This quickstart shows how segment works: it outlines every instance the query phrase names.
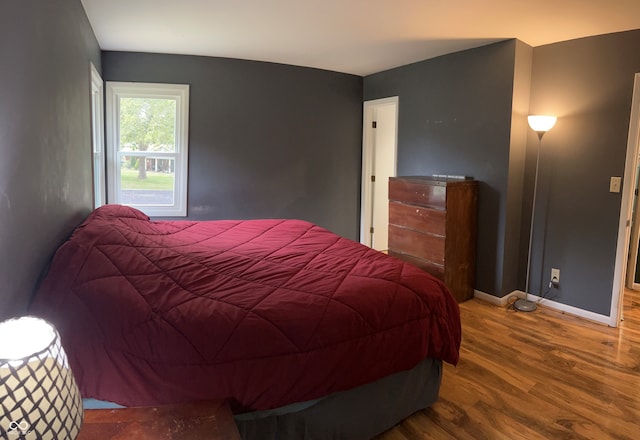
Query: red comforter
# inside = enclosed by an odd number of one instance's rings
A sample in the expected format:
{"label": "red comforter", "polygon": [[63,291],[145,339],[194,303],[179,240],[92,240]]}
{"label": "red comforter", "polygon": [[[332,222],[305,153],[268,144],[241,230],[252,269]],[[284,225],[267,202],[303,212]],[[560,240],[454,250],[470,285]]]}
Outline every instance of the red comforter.
{"label": "red comforter", "polygon": [[153,221],[133,208],[109,204],[94,211],[57,252],[32,304],[31,313],[49,319],[58,329],[83,396],[112,401],[129,406],[224,398],[231,400],[235,412],[266,409],[315,398],[373,381],[386,375],[411,368],[427,356],[457,364],[461,334],[458,305],[441,282],[417,268],[302,220],[190,221]]}

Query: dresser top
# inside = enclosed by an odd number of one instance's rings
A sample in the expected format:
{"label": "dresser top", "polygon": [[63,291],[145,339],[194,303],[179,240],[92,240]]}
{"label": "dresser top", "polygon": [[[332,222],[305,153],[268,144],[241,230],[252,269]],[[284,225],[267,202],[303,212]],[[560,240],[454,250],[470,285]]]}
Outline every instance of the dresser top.
{"label": "dresser top", "polygon": [[477,181],[467,177],[457,178],[458,177],[430,176],[398,176],[394,177],[390,177],[390,180],[403,181],[416,183],[423,184],[441,186],[446,186],[454,184],[469,185],[476,185]]}

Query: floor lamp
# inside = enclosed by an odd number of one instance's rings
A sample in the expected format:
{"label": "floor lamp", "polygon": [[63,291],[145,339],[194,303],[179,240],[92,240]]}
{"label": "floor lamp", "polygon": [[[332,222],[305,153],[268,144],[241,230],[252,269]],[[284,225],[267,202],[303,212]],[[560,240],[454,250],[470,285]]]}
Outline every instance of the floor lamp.
{"label": "floor lamp", "polygon": [[514,308],[520,311],[529,312],[536,310],[537,306],[535,302],[528,300],[532,248],[534,225],[539,167],[541,144],[542,138],[546,132],[550,130],[555,124],[557,119],[555,116],[537,115],[530,115],[528,118],[528,125],[538,134],[538,142],[535,175],[530,228],[526,278],[525,297],[517,300],[514,304]]}

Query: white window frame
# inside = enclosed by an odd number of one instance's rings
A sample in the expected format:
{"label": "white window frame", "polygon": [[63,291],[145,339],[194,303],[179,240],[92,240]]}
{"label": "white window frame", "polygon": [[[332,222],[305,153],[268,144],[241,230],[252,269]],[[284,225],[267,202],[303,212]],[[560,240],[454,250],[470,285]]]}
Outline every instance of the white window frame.
{"label": "white window frame", "polygon": [[[175,152],[167,153],[153,153],[154,156],[164,156],[175,160],[175,177],[174,200],[173,205],[130,205],[142,211],[149,216],[161,217],[165,216],[174,217],[187,215],[188,150],[189,92],[189,85],[179,84],[170,84],[106,81],[107,92],[106,101],[107,118],[107,164],[108,190],[107,194],[109,203],[120,204],[120,186],[121,178],[120,174],[119,127],[119,101],[123,97],[176,99],[176,127]],[[130,152],[121,152],[127,155],[144,155]]]}
{"label": "white window frame", "polygon": [[92,141],[92,152],[93,162],[92,167],[93,175],[94,209],[106,203],[105,152],[104,137],[104,100],[103,81],[99,73],[92,62],[90,63],[91,85],[91,107]]}

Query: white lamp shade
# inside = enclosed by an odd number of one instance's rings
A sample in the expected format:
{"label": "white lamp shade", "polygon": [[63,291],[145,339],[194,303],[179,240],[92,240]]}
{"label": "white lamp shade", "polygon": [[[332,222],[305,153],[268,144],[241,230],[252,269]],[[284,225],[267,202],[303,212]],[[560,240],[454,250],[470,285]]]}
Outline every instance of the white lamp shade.
{"label": "white lamp shade", "polygon": [[546,132],[550,130],[556,123],[557,117],[553,116],[543,115],[529,115],[528,118],[528,123],[531,128],[537,132]]}
{"label": "white lamp shade", "polygon": [[0,438],[41,439],[75,439],[79,432],[83,417],[82,399],[73,375],[69,368],[66,355],[61,345],[59,334],[50,323],[35,317],[24,317],[0,322]]}

